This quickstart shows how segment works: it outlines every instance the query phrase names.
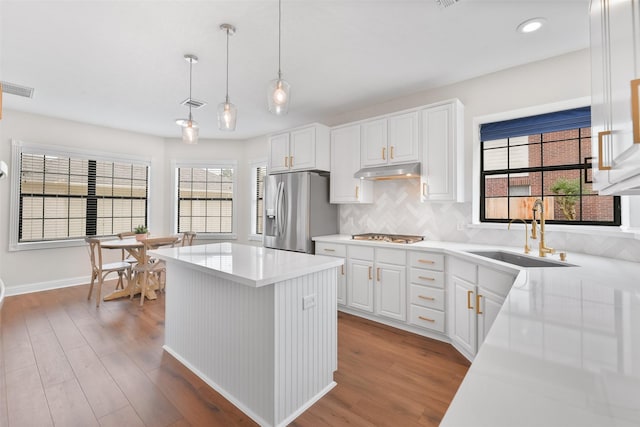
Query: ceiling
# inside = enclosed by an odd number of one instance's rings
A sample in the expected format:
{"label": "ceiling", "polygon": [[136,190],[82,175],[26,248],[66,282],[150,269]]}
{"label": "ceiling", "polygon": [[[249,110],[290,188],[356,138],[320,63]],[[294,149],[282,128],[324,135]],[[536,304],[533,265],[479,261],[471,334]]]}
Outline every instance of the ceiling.
{"label": "ceiling", "polygon": [[[188,97],[188,64],[182,56],[190,52],[200,57],[193,69],[193,98],[209,104],[192,112],[201,127],[201,138],[244,139],[312,122],[324,122],[339,114],[439,86],[588,47],[588,0],[464,0],[444,9],[434,0],[282,0],[282,72],[292,87],[291,104],[288,116],[272,116],[266,109],[266,84],[277,76],[278,4],[275,0],[189,1],[127,1],[64,1],[0,0],[0,80],[36,88],[33,99],[4,95],[5,108],[166,137],[180,137],[180,130],[173,120],[188,116],[188,109],[179,103]],[[225,97],[225,34],[218,26],[226,22],[237,26],[237,33],[230,38],[229,96],[239,111],[237,129],[232,133],[217,130],[216,108]],[[523,34],[516,32],[516,26],[526,19],[545,16],[547,24],[537,33]]]}

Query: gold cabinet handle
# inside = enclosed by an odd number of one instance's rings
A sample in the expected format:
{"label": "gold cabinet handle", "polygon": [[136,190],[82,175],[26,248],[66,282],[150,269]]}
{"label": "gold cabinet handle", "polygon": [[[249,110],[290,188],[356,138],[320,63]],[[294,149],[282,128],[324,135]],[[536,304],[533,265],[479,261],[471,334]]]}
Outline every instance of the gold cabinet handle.
{"label": "gold cabinet handle", "polygon": [[419,259],[418,260],[419,263],[428,264],[434,264],[435,262],[433,260]]}
{"label": "gold cabinet handle", "polygon": [[289,168],[287,167],[289,167],[288,162],[288,156],[286,156],[284,157],[284,161],[285,167]]}
{"label": "gold cabinet handle", "polygon": [[380,281],[380,270],[379,266],[376,270],[377,280],[378,281]]}
{"label": "gold cabinet handle", "polygon": [[422,194],[425,198],[427,195],[427,184],[425,181],[422,185]]}
{"label": "gold cabinet handle", "polygon": [[294,157],[292,156],[290,156],[290,167],[294,167]]}
{"label": "gold cabinet handle", "polygon": [[423,276],[418,276],[419,279],[423,280],[434,281],[435,279],[435,278]]}
{"label": "gold cabinet handle", "polygon": [[480,300],[482,297],[482,295],[481,294],[477,294],[476,297],[476,313],[479,314],[483,314],[483,311],[481,311],[480,304]]}
{"label": "gold cabinet handle", "polygon": [[386,160],[386,147],[383,147],[382,150],[382,160]]}
{"label": "gold cabinet handle", "polygon": [[418,316],[419,319],[430,322],[434,323],[435,321],[436,320],[426,317],[422,316]]}
{"label": "gold cabinet handle", "polygon": [[345,275],[344,269],[344,265],[345,264],[341,265],[341,275]]}
{"label": "gold cabinet handle", "polygon": [[359,197],[359,187],[357,184],[355,187],[355,198],[358,199]]}
{"label": "gold cabinet handle", "polygon": [[335,249],[325,248],[324,251],[329,252],[335,252]]}
{"label": "gold cabinet handle", "polygon": [[368,276],[369,280],[372,280],[372,268],[370,265],[368,268]]}
{"label": "gold cabinet handle", "polygon": [[607,135],[611,135],[612,131],[600,131],[602,132],[598,132],[598,169],[601,170],[610,170],[612,166],[605,166],[603,162],[603,136]]}
{"label": "gold cabinet handle", "polygon": [[418,298],[430,301],[434,301],[435,299],[436,298],[422,295],[418,295]]}
{"label": "gold cabinet handle", "polygon": [[467,292],[467,308],[472,310],[474,308],[471,305],[471,296],[473,293],[474,292],[470,290],[468,291]]}
{"label": "gold cabinet handle", "polygon": [[390,159],[394,159],[394,146],[391,146],[390,149]]}

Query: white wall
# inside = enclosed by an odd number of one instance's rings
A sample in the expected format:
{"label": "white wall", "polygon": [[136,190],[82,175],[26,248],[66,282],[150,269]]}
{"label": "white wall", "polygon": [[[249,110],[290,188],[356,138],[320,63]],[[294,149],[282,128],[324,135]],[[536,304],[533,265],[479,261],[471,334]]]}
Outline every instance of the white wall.
{"label": "white wall", "polygon": [[[472,180],[480,178],[472,176],[473,164],[473,119],[477,117],[590,96],[590,58],[588,49],[494,73],[459,83],[416,94],[334,117],[328,124],[332,126],[452,98],[459,98],[465,106],[464,134],[465,146],[465,176],[466,202],[461,204],[453,203],[419,203],[419,183],[414,180],[386,181],[374,183],[375,203],[371,205],[340,205],[340,232],[347,234],[370,232],[403,233],[425,235],[428,239],[520,246],[524,244],[523,230],[520,225],[510,232],[506,231],[506,226],[496,229],[458,228],[472,222]],[[549,246],[570,251],[640,261],[640,241],[633,239],[633,235],[587,234],[553,230],[550,225],[546,241]]]}

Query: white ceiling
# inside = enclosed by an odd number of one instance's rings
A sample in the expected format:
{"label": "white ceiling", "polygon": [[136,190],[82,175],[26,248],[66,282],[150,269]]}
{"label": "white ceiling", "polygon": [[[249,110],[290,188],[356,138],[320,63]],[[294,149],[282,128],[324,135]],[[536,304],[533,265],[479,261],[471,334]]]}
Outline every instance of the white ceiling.
{"label": "white ceiling", "polygon": [[[201,61],[193,67],[193,98],[209,104],[193,112],[204,138],[247,138],[315,121],[323,122],[339,114],[431,88],[588,47],[588,0],[463,0],[447,8],[440,8],[435,0],[282,0],[282,71],[292,86],[292,100],[288,116],[275,117],[266,110],[266,86],[277,75],[277,0],[192,1],[62,1],[0,0],[0,80],[36,88],[33,100],[5,94],[3,107],[166,137],[179,137],[180,133],[173,120],[187,116],[187,109],[179,104],[188,96],[188,64],[183,58],[184,53],[195,53]],[[217,131],[216,108],[225,96],[225,33],[218,29],[224,21],[237,26],[237,34],[230,39],[230,99],[239,109],[237,129],[233,133]],[[520,22],[540,15],[548,20],[541,31],[526,35],[514,31]]]}

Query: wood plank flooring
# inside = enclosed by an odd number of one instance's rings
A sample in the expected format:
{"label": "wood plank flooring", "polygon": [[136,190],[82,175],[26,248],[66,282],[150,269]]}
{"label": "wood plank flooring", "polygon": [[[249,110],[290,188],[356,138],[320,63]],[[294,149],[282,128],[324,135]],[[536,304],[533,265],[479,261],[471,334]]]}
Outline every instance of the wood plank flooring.
{"label": "wood plank flooring", "polygon": [[[164,330],[164,293],[156,301],[146,301],[143,307],[127,299],[105,302],[98,308],[85,298],[89,288],[85,285],[6,298],[1,314],[0,353],[0,425],[9,427],[56,426],[72,427],[103,426],[131,427],[138,426],[251,426],[256,424],[162,349]],[[335,375],[337,386],[290,425],[297,427],[316,426],[437,426],[468,369],[469,363],[449,345],[352,316],[339,313],[338,370]],[[113,288],[115,283],[106,283],[104,293]]]}

